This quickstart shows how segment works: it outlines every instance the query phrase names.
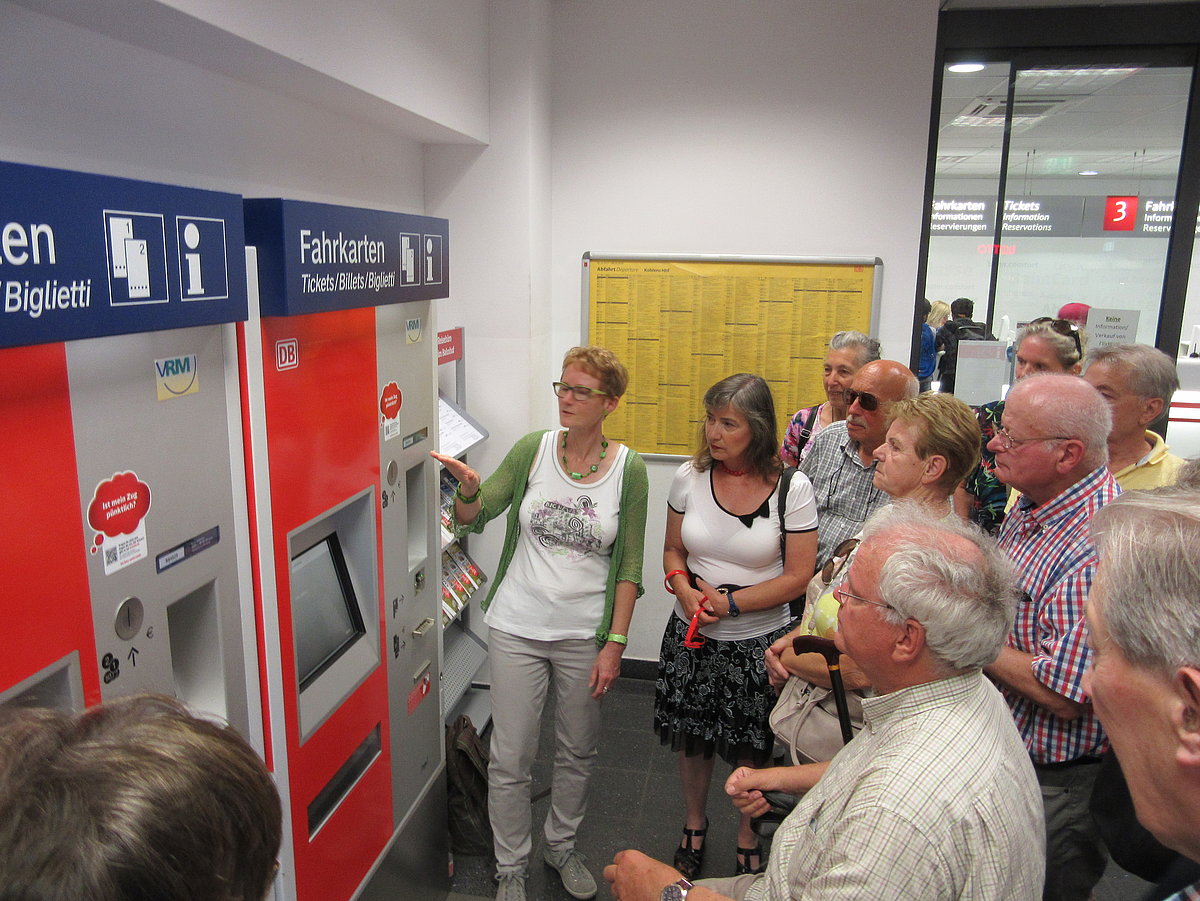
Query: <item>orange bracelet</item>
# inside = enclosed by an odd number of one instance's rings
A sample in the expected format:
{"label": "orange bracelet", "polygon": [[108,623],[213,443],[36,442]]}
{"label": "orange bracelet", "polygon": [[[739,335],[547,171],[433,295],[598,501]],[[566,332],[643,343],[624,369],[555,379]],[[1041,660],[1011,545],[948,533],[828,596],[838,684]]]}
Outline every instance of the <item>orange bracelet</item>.
{"label": "orange bracelet", "polygon": [[686,570],[675,570],[668,573],[664,578],[665,590],[673,595],[677,593],[675,591],[672,587],[669,580],[675,575],[680,574],[687,575]]}

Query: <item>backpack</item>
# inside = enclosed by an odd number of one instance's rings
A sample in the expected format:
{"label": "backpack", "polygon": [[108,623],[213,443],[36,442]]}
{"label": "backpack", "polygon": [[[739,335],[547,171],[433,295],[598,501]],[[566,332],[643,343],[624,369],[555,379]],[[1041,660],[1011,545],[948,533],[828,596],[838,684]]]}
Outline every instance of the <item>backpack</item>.
{"label": "backpack", "polygon": [[466,855],[487,855],[493,851],[493,835],[488,816],[487,785],[488,751],[469,717],[461,714],[446,730],[446,754],[448,815],[451,849],[454,853]]}
{"label": "backpack", "polygon": [[955,328],[956,335],[959,341],[971,341],[994,340],[994,339],[987,330],[985,324],[969,320],[957,320]]}

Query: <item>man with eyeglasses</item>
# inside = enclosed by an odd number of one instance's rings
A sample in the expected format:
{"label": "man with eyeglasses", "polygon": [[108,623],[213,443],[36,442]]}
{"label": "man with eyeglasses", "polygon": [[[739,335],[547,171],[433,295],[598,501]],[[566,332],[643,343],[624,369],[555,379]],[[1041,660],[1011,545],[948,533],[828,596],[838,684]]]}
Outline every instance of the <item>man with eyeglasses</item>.
{"label": "man with eyeglasses", "polygon": [[918,380],[908,368],[896,360],[876,360],[858,370],[847,393],[847,418],[826,427],[811,440],[811,448],[799,467],[812,483],[816,497],[818,517],[817,569],[830,560],[834,550],[847,539],[856,536],[870,515],[889,501],[887,494],[873,485],[875,469],[874,451],[884,442],[888,425],[887,410],[891,403],[918,395]]}
{"label": "man with eyeglasses", "polygon": [[622,851],[604,873],[619,901],[711,901],[722,898],[779,901],[860,898],[880,901],[1035,901],[1042,890],[1044,862],[1042,813],[1036,780],[1026,751],[999,691],[981,674],[981,667],[996,656],[1012,621],[1015,598],[1012,567],[991,538],[965,524],[936,517],[905,501],[878,512],[867,525],[862,544],[839,591],[837,649],[852,656],[875,686],[876,696],[862,700],[866,727],[829,762],[767,769],[737,768],[725,785],[736,806],[757,817],[768,810],[764,790],[804,795],[776,832],[765,874],[687,882],[677,871],[636,851]]}
{"label": "man with eyeglasses", "polygon": [[1094,512],[1118,496],[1121,489],[1107,468],[1107,441],[1113,420],[1107,402],[1087,381],[1071,375],[1037,374],[1020,380],[1007,395],[1001,427],[987,446],[995,455],[995,472],[1002,482],[1022,493],[1000,528],[999,543],[1018,569],[1018,588],[1023,594],[1007,644],[985,671],[1001,686],[1033,762],[1041,787],[1046,819],[1047,877],[1044,900],[1086,901],[1105,870],[1107,855],[1088,806],[1107,740],[1082,685],[1090,659],[1083,612],[1098,560],[1089,529]]}

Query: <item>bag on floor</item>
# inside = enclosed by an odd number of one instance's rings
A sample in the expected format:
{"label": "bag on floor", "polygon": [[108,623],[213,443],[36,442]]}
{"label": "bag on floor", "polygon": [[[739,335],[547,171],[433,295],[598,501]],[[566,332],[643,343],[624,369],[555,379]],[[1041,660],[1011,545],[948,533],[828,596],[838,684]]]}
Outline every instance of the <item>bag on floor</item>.
{"label": "bag on floor", "polygon": [[487,855],[493,852],[493,836],[488,816],[487,785],[488,751],[469,717],[462,714],[446,729],[446,743],[448,815],[451,849],[454,853],[465,855]]}

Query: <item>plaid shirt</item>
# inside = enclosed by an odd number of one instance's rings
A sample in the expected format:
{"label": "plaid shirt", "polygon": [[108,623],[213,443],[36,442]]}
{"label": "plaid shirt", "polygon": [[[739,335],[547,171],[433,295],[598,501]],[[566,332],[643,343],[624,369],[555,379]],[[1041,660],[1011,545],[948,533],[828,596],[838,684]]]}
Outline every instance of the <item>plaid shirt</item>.
{"label": "plaid shirt", "polygon": [[864,466],[858,452],[858,444],[848,436],[845,420],[831,424],[811,439],[798,469],[810,479],[816,499],[818,518],[818,538],[817,569],[823,566],[842,542],[859,534],[871,513],[888,503],[889,495],[872,486],[876,465]]}
{"label": "plaid shirt", "polygon": [[[1035,507],[1023,494],[1003,522],[998,542],[1018,568],[1018,587],[1023,595],[1007,645],[1034,655],[1032,666],[1034,678],[1060,695],[1080,704],[1088,703],[1080,681],[1091,660],[1084,621],[1084,607],[1097,564],[1096,551],[1090,535],[1089,521],[1097,509],[1120,495],[1120,488],[1106,467],[1102,466],[1045,504]],[[1003,689],[1017,725],[1035,763],[1056,763],[1102,753],[1108,742],[1090,704],[1077,720],[1064,721],[1019,693]]]}

